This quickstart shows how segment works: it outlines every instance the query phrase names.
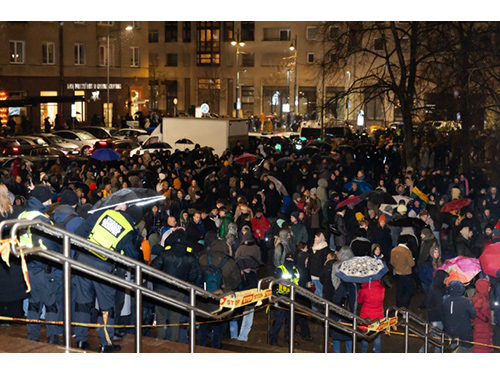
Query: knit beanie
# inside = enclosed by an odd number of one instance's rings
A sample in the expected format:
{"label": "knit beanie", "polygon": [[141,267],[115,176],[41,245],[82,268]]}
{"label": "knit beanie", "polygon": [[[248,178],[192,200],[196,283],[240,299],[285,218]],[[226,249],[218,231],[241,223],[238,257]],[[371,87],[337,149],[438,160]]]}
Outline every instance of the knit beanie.
{"label": "knit beanie", "polygon": [[71,189],[68,188],[63,191],[60,196],[60,200],[59,201],[60,205],[71,205],[69,206],[77,205],[79,202],[77,194]]}
{"label": "knit beanie", "polygon": [[397,211],[400,213],[407,212],[407,210],[406,206],[402,205],[400,205],[397,207]]}
{"label": "knit beanie", "polygon": [[49,187],[44,185],[37,185],[33,190],[31,193],[31,196],[37,199],[41,202],[43,203],[52,198],[52,193]]}
{"label": "knit beanie", "polygon": [[364,216],[361,212],[357,212],[355,215],[356,220],[359,221],[363,219],[364,217]]}
{"label": "knit beanie", "polygon": [[384,215],[380,215],[379,219],[378,220],[379,223],[383,221],[385,222],[387,221],[385,216]]}

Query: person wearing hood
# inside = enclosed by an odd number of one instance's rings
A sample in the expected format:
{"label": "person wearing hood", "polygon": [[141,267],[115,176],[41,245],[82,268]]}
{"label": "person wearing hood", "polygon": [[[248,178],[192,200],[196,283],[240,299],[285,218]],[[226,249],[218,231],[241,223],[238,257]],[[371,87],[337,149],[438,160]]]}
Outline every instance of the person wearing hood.
{"label": "person wearing hood", "polygon": [[[373,280],[375,281],[366,282],[361,285],[361,289],[358,293],[357,298],[357,302],[361,305],[360,318],[372,320],[377,319],[381,320],[385,318],[383,303],[385,296],[385,289],[381,284],[380,280]],[[374,340],[374,353],[381,353],[381,337],[379,333]],[[368,341],[362,339],[362,352],[367,354],[368,348]]]}
{"label": "person wearing hood", "polygon": [[390,263],[394,268],[395,277],[397,285],[396,294],[396,307],[402,307],[409,308],[413,292],[412,283],[412,267],[414,267],[415,263],[412,253],[407,244],[407,238],[400,236],[399,244],[391,252],[391,258]]}
{"label": "person wearing hood", "polygon": [[[356,284],[351,282],[344,282],[337,276],[337,272],[340,268],[343,262],[353,258],[354,254],[349,246],[342,246],[338,253],[338,260],[334,262],[331,271],[331,277],[332,285],[335,290],[332,301],[335,304],[351,312],[357,312],[357,295]],[[352,335],[347,334],[332,327],[329,331],[329,335],[333,341],[333,353],[341,353],[340,344],[341,340],[345,342],[346,350],[347,354],[352,352]],[[340,315],[332,312],[330,317],[338,322],[351,323],[353,322]]]}
{"label": "person wearing hood", "polygon": [[471,321],[476,318],[477,314],[470,299],[465,296],[465,288],[461,281],[453,280],[448,284],[448,292],[449,294],[444,297],[443,306],[443,317],[444,331],[452,337],[460,339],[459,346],[457,353],[472,353],[473,329]]}
{"label": "person wearing hood", "polygon": [[275,268],[279,268],[280,266],[284,264],[286,255],[294,252],[290,244],[290,237],[291,237],[289,229],[281,229],[278,235],[275,239],[273,255],[273,264]]}
{"label": "person wearing hood", "polygon": [[[219,238],[212,243],[210,250],[207,254],[202,254],[199,258],[199,264],[202,270],[208,266],[209,262],[208,256],[210,255],[212,265],[218,266],[226,259],[221,268],[222,274],[222,284],[219,290],[211,292],[214,293],[225,293],[236,290],[239,286],[241,282],[241,276],[239,268],[235,261],[230,255],[230,250],[226,240]],[[224,331],[227,326],[227,322],[222,321],[220,322],[209,323],[205,322],[200,325],[197,336],[197,344],[203,346],[207,346],[207,338],[211,331],[213,331],[211,344],[212,348],[221,349],[221,341]],[[198,307],[206,311],[215,311],[218,307],[218,301],[211,299],[198,298]]]}
{"label": "person wearing hood", "polygon": [[[150,266],[169,275],[193,284],[198,280],[199,272],[198,261],[194,255],[187,246],[187,240],[186,231],[182,228],[178,227],[166,238],[165,245],[156,258],[152,262]],[[170,331],[169,340],[179,342],[179,325],[181,318],[181,314],[180,310],[159,303],[155,306],[155,310],[157,326],[157,338],[161,340],[166,340],[166,327],[164,326],[167,322],[172,325],[168,330]],[[175,299],[179,301],[183,301],[187,291],[178,288],[173,285],[159,281],[154,284],[154,290],[161,294]]]}
{"label": "person wearing hood", "polygon": [[315,286],[315,294],[322,297],[323,293],[323,286],[320,280],[321,270],[325,263],[328,255],[331,251],[322,232],[318,232],[315,236],[313,245],[309,251],[309,258],[308,267],[311,277],[312,282]]}
{"label": "person wearing hood", "polygon": [[347,244],[347,239],[349,234],[346,227],[345,216],[347,208],[345,206],[337,211],[336,210],[335,216],[333,220],[333,226],[336,230],[334,234],[332,231],[333,241],[334,246],[335,244],[335,249],[338,250],[343,246]]}
{"label": "person wearing hood", "polygon": [[383,214],[378,217],[378,224],[373,233],[373,242],[379,244],[381,248],[382,253],[386,261],[389,261],[390,257],[390,252],[393,248],[392,243],[391,229],[387,225],[387,217]]}
{"label": "person wearing hood", "polygon": [[[58,321],[60,315],[58,310],[62,309],[62,271],[53,267],[53,264],[44,262],[36,258],[29,257],[27,261],[28,273],[32,288],[29,296],[28,303],[27,319],[32,319],[39,320],[41,315],[43,306],[47,307],[45,316],[47,321]],[[37,185],[32,191],[27,201],[25,210],[19,215],[19,219],[30,220],[40,220],[46,223],[51,223],[49,219],[45,214],[52,203],[51,199],[52,195],[50,188],[44,185]],[[18,237],[20,244],[27,247],[40,246],[44,247],[53,251],[60,252],[60,246],[54,241],[43,235],[43,232],[32,232],[29,226],[26,231]],[[61,331],[57,325],[46,324],[46,333],[49,343],[54,344],[61,344],[58,336]],[[27,339],[40,342],[41,328],[40,324],[34,323],[27,323]]]}
{"label": "person wearing hood", "polygon": [[432,283],[433,279],[433,275],[437,268],[441,266],[443,262],[441,256],[441,250],[440,246],[436,243],[434,243],[429,251],[429,255],[426,261],[422,263],[419,267],[419,278],[422,284],[423,288],[425,294],[427,294]]}
{"label": "person wearing hood", "polygon": [[[248,268],[244,268],[240,266],[242,282],[241,286],[242,290],[247,290],[257,288],[258,282],[257,272],[259,267],[263,264],[261,257],[260,249],[257,245],[254,237],[249,226],[245,226],[241,229],[243,234],[241,244],[238,248],[235,255],[235,259],[237,263],[242,262],[241,264],[244,264],[244,262],[253,263],[253,265],[248,264]],[[241,326],[238,335],[238,324],[237,320],[230,320],[230,328],[231,338],[235,338],[241,341],[248,341],[248,335],[250,332],[252,327],[254,314],[254,305],[248,305],[244,308],[245,314],[241,321]]]}
{"label": "person wearing hood", "polygon": [[430,228],[424,228],[421,233],[420,237],[421,237],[420,249],[419,256],[417,264],[419,269],[421,268],[423,264],[427,261],[430,255],[430,250],[438,243]]}
{"label": "person wearing hood", "polygon": [[477,314],[474,322],[473,341],[476,343],[484,344],[489,346],[478,345],[474,344],[473,349],[473,353],[489,353],[493,352],[492,344],[493,346],[492,330],[491,315],[489,294],[491,285],[490,281],[486,279],[480,279],[475,282],[476,294],[471,299],[474,308]]}
{"label": "person wearing hood", "polygon": [[[426,301],[427,309],[427,319],[433,327],[443,330],[444,313],[443,306],[443,300],[446,293],[446,286],[445,281],[449,274],[443,270],[437,270],[430,286]],[[440,347],[435,347],[435,351],[436,353],[441,351]],[[424,353],[424,346],[422,346],[419,352]],[[435,335],[436,340],[440,338],[438,335]]]}

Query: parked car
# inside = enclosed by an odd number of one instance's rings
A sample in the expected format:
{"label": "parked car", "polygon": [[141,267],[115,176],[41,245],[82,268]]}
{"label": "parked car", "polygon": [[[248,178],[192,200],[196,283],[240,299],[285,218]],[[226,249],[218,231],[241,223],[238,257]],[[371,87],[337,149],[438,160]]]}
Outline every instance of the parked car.
{"label": "parked car", "polygon": [[70,142],[76,144],[79,148],[82,156],[90,156],[92,152],[94,145],[99,139],[87,132],[82,130],[61,130],[53,132],[53,133]]}
{"label": "parked car", "polygon": [[82,126],[75,130],[82,130],[87,132],[91,134],[95,137],[99,139],[102,139],[115,138],[119,135],[118,131],[114,128],[108,127],[86,126]]}
{"label": "parked car", "polygon": [[110,148],[116,151],[121,154],[126,151],[128,152],[139,147],[139,144],[129,139],[120,140],[110,139],[105,140],[100,140],[94,144],[94,151],[100,148]]}
{"label": "parked car", "polygon": [[25,144],[27,143],[21,144],[16,138],[10,137],[6,137],[4,138],[0,138],[0,150],[2,154],[6,156],[25,155],[31,149],[36,146],[29,144]]}
{"label": "parked car", "polygon": [[74,156],[80,154],[80,147],[75,144],[67,141],[58,135],[51,133],[43,133],[39,134],[34,134],[34,136],[40,137],[52,147],[58,149],[68,156]]}
{"label": "parked car", "polygon": [[117,134],[114,138],[119,139],[132,139],[136,138],[138,143],[141,144],[148,138],[149,134],[146,130],[140,129],[126,128],[122,128],[117,131],[118,136]]}
{"label": "parked car", "polygon": [[141,146],[131,150],[130,155],[142,155],[147,151],[150,153],[156,152],[171,151],[172,147],[168,143],[162,142],[153,142],[155,143],[146,142],[146,144],[143,143]]}

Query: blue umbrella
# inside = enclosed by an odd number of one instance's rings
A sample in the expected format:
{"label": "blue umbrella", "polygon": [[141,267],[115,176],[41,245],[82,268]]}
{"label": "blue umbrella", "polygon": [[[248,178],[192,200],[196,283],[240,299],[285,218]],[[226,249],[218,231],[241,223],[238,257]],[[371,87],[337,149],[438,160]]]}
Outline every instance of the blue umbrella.
{"label": "blue umbrella", "polygon": [[100,161],[111,161],[118,160],[122,157],[121,156],[118,152],[112,149],[108,148],[103,148],[95,150],[90,157]]}
{"label": "blue umbrella", "polygon": [[356,183],[359,190],[363,193],[373,190],[374,190],[372,186],[367,182],[363,180],[361,180],[353,179],[353,180],[345,184],[344,186],[348,191],[352,190],[352,184],[355,183]]}
{"label": "blue umbrella", "polygon": [[380,280],[388,271],[388,268],[382,260],[367,256],[357,256],[343,262],[337,272],[337,276],[342,280],[346,282],[363,283],[376,280]]}

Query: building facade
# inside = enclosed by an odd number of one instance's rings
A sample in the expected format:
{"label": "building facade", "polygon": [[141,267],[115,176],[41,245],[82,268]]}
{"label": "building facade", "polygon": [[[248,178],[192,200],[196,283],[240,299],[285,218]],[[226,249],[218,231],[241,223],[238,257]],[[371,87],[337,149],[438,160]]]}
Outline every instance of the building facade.
{"label": "building facade", "polygon": [[[84,100],[75,104],[76,119],[83,123],[89,123],[94,114],[108,124],[114,119],[145,110],[148,106],[149,63],[148,58],[148,22],[123,22],[109,21],[87,22],[31,22],[0,22],[0,43],[2,50],[10,52],[0,55],[0,99],[21,99],[29,97],[49,96],[53,97],[76,96],[83,96]],[[18,123],[21,116],[27,116],[36,128],[43,123],[45,118],[49,117],[52,123],[57,113],[62,114],[66,121],[72,114],[71,103],[60,103],[54,102],[31,106],[3,109],[2,124],[6,122],[6,116],[13,115]]]}

